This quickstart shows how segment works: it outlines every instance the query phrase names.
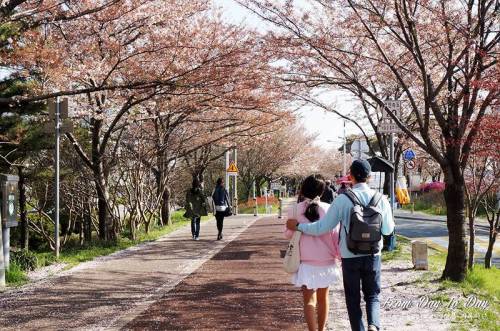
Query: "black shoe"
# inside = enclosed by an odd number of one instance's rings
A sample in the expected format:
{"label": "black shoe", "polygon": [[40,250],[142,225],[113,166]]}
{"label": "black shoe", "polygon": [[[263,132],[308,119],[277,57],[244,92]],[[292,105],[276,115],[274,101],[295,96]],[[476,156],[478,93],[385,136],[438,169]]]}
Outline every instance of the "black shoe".
{"label": "black shoe", "polygon": [[220,232],[217,237],[217,240],[221,240],[222,239],[222,235]]}

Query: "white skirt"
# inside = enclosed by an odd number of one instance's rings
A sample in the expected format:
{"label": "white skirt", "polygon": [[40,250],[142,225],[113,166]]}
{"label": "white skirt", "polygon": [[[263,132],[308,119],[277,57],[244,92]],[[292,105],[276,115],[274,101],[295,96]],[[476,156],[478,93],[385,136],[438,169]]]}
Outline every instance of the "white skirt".
{"label": "white skirt", "polygon": [[296,287],[300,287],[305,286],[309,289],[313,290],[317,290],[319,288],[325,288],[336,283],[341,277],[340,269],[337,264],[322,266],[317,266],[301,263],[297,272],[292,275],[292,282]]}

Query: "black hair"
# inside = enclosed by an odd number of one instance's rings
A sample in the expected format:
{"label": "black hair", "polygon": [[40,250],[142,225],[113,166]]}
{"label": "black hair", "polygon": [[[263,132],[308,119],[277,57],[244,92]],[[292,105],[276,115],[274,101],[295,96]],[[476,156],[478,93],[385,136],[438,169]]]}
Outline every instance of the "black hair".
{"label": "black hair", "polygon": [[[307,198],[312,200],[322,195],[324,191],[325,187],[325,183],[319,175],[311,175],[304,179],[301,187],[300,194],[302,197]],[[318,203],[314,202],[309,204],[305,211],[304,216],[311,222],[315,222],[320,218],[319,211],[319,207]]]}
{"label": "black hair", "polygon": [[222,184],[223,182],[223,178],[219,177],[216,182],[217,186],[223,185]]}
{"label": "black hair", "polygon": [[356,182],[360,183],[364,183],[367,182],[368,177],[361,176],[358,174],[353,173],[353,171],[351,171],[350,174],[356,181]]}

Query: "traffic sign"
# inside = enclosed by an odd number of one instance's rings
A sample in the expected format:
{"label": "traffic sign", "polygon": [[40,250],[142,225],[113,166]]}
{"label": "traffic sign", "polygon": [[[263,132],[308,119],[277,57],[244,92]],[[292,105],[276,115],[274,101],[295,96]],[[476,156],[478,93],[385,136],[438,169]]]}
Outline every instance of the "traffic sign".
{"label": "traffic sign", "polygon": [[238,169],[234,161],[233,162],[232,161],[226,171],[229,173],[233,173],[236,174],[238,173]]}
{"label": "traffic sign", "polygon": [[378,123],[378,131],[383,134],[399,133],[403,132],[402,131],[396,123],[390,122],[380,122],[382,123]]}
{"label": "traffic sign", "polygon": [[411,160],[406,163],[406,167],[410,170],[414,169],[415,167],[415,161]]}
{"label": "traffic sign", "polygon": [[403,156],[404,160],[409,161],[410,161],[414,160],[416,156],[415,152],[411,149],[408,149],[404,151]]}

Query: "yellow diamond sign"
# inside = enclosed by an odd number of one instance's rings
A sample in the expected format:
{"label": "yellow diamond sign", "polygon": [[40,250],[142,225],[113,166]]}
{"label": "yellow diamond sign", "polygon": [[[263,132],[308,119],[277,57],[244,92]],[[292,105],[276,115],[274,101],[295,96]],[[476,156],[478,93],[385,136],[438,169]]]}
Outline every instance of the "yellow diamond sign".
{"label": "yellow diamond sign", "polygon": [[234,161],[233,162],[232,161],[226,171],[229,173],[236,173],[236,174],[238,173],[238,169]]}

